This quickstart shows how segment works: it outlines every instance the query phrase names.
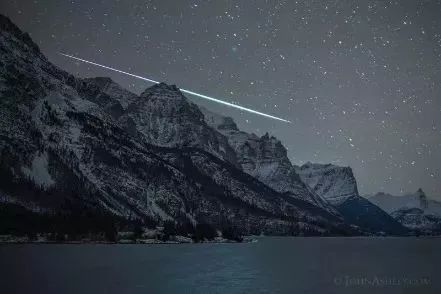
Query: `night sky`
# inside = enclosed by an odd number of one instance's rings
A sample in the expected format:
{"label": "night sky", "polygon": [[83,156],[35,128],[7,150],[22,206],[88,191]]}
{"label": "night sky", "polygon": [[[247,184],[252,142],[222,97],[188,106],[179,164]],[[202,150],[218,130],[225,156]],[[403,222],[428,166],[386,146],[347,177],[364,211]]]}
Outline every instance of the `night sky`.
{"label": "night sky", "polygon": [[0,12],[11,18],[22,30],[27,31],[49,59],[63,69],[80,76],[108,76],[135,93],[139,93],[151,84],[69,59],[58,55],[59,51],[185,88],[290,120],[291,125],[188,96],[191,100],[212,110],[233,117],[241,129],[261,135],[267,132],[279,138],[288,149],[289,156],[293,163],[302,164],[308,161],[351,166],[355,172],[361,194],[382,191],[398,194],[415,191],[420,187],[431,197],[441,199],[441,1],[274,1],[165,1],[78,1],[54,1],[6,1],[0,2]]}

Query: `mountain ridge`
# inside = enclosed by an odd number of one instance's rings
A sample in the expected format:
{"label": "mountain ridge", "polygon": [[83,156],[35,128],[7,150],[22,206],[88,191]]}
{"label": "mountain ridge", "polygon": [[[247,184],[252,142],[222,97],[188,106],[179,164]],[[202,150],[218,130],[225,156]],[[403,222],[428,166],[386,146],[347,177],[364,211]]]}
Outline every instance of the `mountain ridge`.
{"label": "mountain ridge", "polygon": [[[225,137],[206,124],[200,111],[184,97],[161,97],[154,91],[166,89],[176,93],[176,88],[162,84],[149,89],[139,96],[130,93],[106,78],[81,79],[73,76],[51,64],[34,46],[21,41],[22,32],[4,17],[0,15],[0,23],[7,23],[1,26],[0,77],[0,171],[4,180],[0,185],[0,191],[20,202],[38,203],[41,209],[67,213],[74,206],[81,210],[102,211],[130,220],[185,223],[208,223],[219,229],[226,223],[235,226],[242,234],[317,235],[350,234],[359,232],[344,224],[340,218],[305,201],[289,197],[274,190],[242,171],[228,154],[228,146]],[[174,134],[191,135],[188,131],[199,130],[205,135],[197,145],[188,140],[183,144],[169,144],[167,132],[158,132],[158,137],[151,137],[151,124],[140,116],[140,111],[146,104],[151,106],[152,113],[158,117],[162,127]],[[169,109],[178,111],[190,111],[192,115],[184,122],[172,112],[168,115],[162,108],[155,112],[158,99],[163,99],[179,98],[181,103],[170,105]],[[176,119],[184,126],[190,123],[191,128],[173,129]],[[129,117],[135,122],[130,126]]]}
{"label": "mountain ridge", "polygon": [[0,173],[6,181],[0,185],[3,203],[16,203],[46,211],[68,212],[70,207],[80,207],[109,213],[125,219],[162,223],[170,221],[182,225],[186,223],[207,223],[219,229],[226,224],[235,226],[242,234],[312,235],[407,234],[406,226],[358,193],[357,182],[350,167],[307,163],[301,167],[292,164],[281,141],[267,133],[261,136],[240,131],[233,119],[212,112],[189,101],[176,86],[160,83],[148,88],[139,95],[133,94],[107,77],[83,78],[75,77],[50,63],[28,36],[23,33],[8,19],[0,15],[0,97]]}
{"label": "mountain ridge", "polygon": [[439,234],[441,231],[441,202],[435,200],[428,197],[420,187],[416,192],[398,196],[381,192],[371,196],[369,200],[376,204],[406,227],[419,234]]}

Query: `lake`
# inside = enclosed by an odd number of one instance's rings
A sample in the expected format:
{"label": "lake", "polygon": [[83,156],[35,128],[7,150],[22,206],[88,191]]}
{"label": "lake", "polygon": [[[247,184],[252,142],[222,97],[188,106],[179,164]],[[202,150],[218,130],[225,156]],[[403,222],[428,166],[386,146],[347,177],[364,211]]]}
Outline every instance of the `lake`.
{"label": "lake", "polygon": [[174,244],[148,245],[60,244],[48,245],[42,244],[0,245],[0,293],[210,293],[441,293],[441,238],[319,238],[262,237],[255,243],[229,244]]}

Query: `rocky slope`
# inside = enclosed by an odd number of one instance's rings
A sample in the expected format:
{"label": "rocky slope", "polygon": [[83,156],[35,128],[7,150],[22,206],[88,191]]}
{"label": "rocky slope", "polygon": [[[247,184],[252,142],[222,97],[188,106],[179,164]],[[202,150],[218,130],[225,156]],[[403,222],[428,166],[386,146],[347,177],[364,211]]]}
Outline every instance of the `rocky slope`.
{"label": "rocky slope", "polygon": [[128,106],[128,110],[122,116],[119,120],[124,126],[127,131],[133,135],[140,134],[150,143],[158,146],[169,147],[197,147],[203,149],[232,164],[237,166],[235,153],[224,136],[214,130],[205,123],[204,116],[197,105],[188,101],[175,85],[170,86],[162,83],[153,86],[145,90],[140,97]]}
{"label": "rocky slope", "polygon": [[302,180],[314,191],[333,205],[337,206],[341,204],[351,197],[358,196],[358,192],[356,180],[352,172],[352,169],[348,167],[342,167],[330,164],[319,164],[307,163],[300,167],[296,167],[296,170]]}
{"label": "rocky slope", "polygon": [[201,108],[204,114],[206,122],[225,136],[236,153],[238,163],[243,171],[258,179],[275,190],[301,200],[307,201],[334,214],[338,214],[334,208],[326,201],[321,197],[312,191],[301,180],[287,156],[287,151],[280,141],[274,137],[267,134],[260,137],[254,134],[249,134],[238,129],[236,124],[231,118],[222,116],[209,111],[205,108]]}
{"label": "rocky slope", "polygon": [[134,102],[138,97],[120,86],[107,77],[97,77],[95,78],[76,79],[77,83],[76,88],[80,95],[100,106],[103,110],[114,118],[117,119],[124,114],[130,104]]}
{"label": "rocky slope", "polygon": [[415,234],[432,235],[441,235],[441,217],[438,215],[428,213],[422,209],[416,208],[402,208],[391,213],[391,216],[395,218],[396,220],[409,229]]}
{"label": "rocky slope", "polygon": [[162,84],[149,88],[140,97],[128,92],[106,78],[79,79],[55,67],[43,55],[27,34],[23,33],[6,17],[0,16],[0,174],[0,191],[9,196],[0,198],[17,203],[31,203],[42,211],[63,212],[88,210],[98,212],[103,211],[128,219],[164,221],[171,220],[180,223],[207,223],[220,227],[227,222],[246,234],[341,234],[354,233],[340,218],[319,207],[270,187],[238,168],[236,154],[225,136],[208,126],[197,106],[189,102],[175,87]]}
{"label": "rocky slope", "polygon": [[343,216],[347,222],[358,226],[372,233],[391,234],[405,234],[406,230],[403,226],[381,209],[363,197],[359,196],[356,180],[350,167],[342,167],[330,164],[317,164],[307,163],[302,166],[295,168],[300,177],[312,190],[332,204]]}
{"label": "rocky slope", "polygon": [[384,193],[378,193],[375,195],[370,197],[369,200],[393,216],[398,221],[406,227],[418,233],[427,234],[439,234],[441,231],[441,203],[437,201],[428,198],[421,188],[414,193],[401,196],[396,196]]}

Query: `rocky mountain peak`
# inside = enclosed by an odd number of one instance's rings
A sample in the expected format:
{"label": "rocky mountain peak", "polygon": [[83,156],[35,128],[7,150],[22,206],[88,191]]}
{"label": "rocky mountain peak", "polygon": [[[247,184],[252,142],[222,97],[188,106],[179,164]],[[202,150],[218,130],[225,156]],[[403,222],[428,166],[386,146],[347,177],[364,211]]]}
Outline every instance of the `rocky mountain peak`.
{"label": "rocky mountain peak", "polygon": [[181,99],[185,99],[185,98],[182,93],[176,85],[169,85],[163,82],[160,83],[152,86],[151,86],[141,93],[140,97],[144,97],[147,98],[152,97],[166,99],[171,99],[169,98],[177,99],[175,98]]}
{"label": "rocky mountain peak", "polygon": [[102,107],[106,109],[106,111],[115,114],[121,115],[124,110],[128,108],[128,105],[137,100],[138,100],[138,96],[123,88],[115,82],[109,77],[97,77],[93,78],[78,79],[79,82],[76,87],[78,91],[86,96],[90,100],[98,104]]}
{"label": "rocky mountain peak", "polygon": [[234,165],[237,165],[235,154],[224,135],[210,127],[204,120],[204,116],[198,106],[187,99],[175,85],[169,85],[165,83],[160,83],[148,88],[135,101],[128,106],[128,110],[119,120],[129,133],[133,134],[136,133],[140,134],[152,144],[164,147],[196,147],[207,151],[216,156],[229,162]]}
{"label": "rocky mountain peak", "polygon": [[315,164],[308,162],[300,167],[296,167],[296,170],[303,182],[304,182],[312,189],[332,204],[340,204],[352,197],[359,197],[356,180],[350,167],[344,167],[331,164]]}
{"label": "rocky mountain peak", "polygon": [[271,136],[267,133],[261,137],[259,141],[259,150],[261,150],[263,158],[264,157],[265,157],[287,158],[287,151],[285,147],[283,145],[280,140],[279,140],[273,136]]}
{"label": "rocky mountain peak", "polygon": [[204,107],[200,106],[200,110],[203,112],[205,120],[207,124],[216,129],[217,129],[222,132],[234,132],[239,131],[238,127],[234,121],[231,117],[221,115],[210,111]]}

